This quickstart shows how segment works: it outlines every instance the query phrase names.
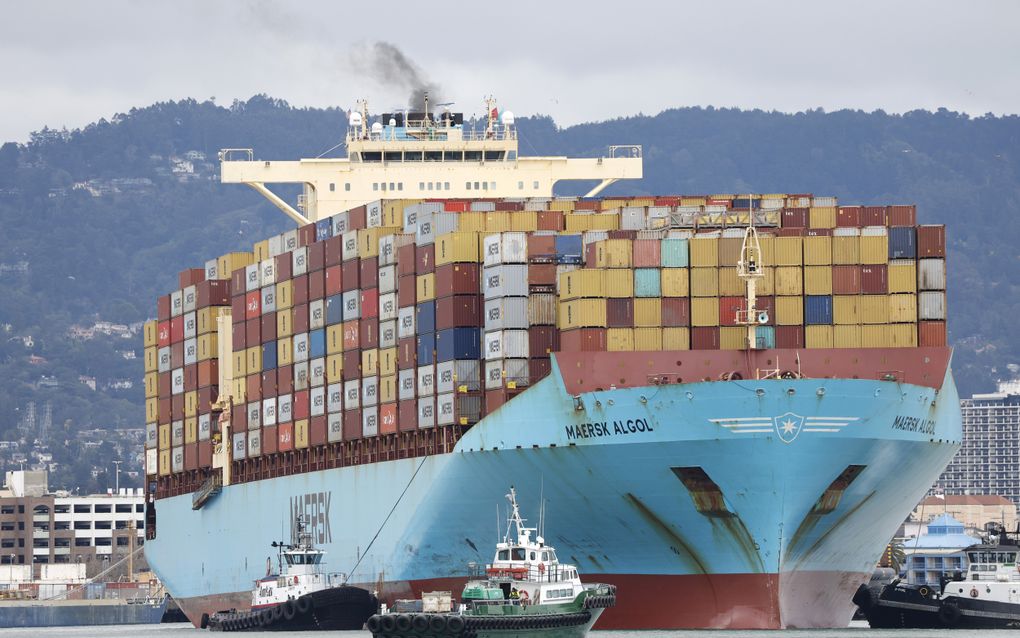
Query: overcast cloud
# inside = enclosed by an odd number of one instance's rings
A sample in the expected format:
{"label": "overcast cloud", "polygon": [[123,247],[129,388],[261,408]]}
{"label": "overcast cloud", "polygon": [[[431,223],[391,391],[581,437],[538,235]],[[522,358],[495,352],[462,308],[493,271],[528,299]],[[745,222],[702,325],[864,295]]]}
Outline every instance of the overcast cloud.
{"label": "overcast cloud", "polygon": [[439,86],[443,97],[467,113],[481,113],[483,95],[492,94],[519,115],[549,114],[561,125],[642,113],[653,114],[669,107],[707,105],[796,111],[814,107],[880,109],[893,112],[944,107],[977,115],[1020,112],[1020,36],[1020,3],[1009,1],[809,1],[589,2],[573,4],[524,0],[513,2],[386,2],[382,3],[178,0],[172,2],[11,0],[1,5],[0,57],[4,62],[0,90],[0,140],[27,141],[29,132],[46,126],[75,128],[155,101],[214,97],[222,105],[263,92],[300,106],[350,106],[365,96],[373,113],[406,105],[409,89],[389,81],[370,62],[377,42],[392,43],[415,65],[423,80]]}

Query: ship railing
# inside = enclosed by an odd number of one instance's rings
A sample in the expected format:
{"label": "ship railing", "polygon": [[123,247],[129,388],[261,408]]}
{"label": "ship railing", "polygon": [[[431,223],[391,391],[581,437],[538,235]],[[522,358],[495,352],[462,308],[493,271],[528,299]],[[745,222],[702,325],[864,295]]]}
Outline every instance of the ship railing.
{"label": "ship railing", "polygon": [[534,565],[520,565],[492,572],[488,566],[474,565],[469,567],[469,577],[475,579],[487,579],[499,582],[513,583],[519,581],[550,583],[566,582],[572,580],[567,575],[567,570],[558,565],[538,567]]}
{"label": "ship railing", "polygon": [[254,161],[254,153],[252,148],[228,148],[226,149],[221,149],[218,154],[218,158],[220,162],[237,161]]}
{"label": "ship railing", "polygon": [[643,149],[641,145],[632,145],[613,145],[609,146],[609,158],[641,158]]}

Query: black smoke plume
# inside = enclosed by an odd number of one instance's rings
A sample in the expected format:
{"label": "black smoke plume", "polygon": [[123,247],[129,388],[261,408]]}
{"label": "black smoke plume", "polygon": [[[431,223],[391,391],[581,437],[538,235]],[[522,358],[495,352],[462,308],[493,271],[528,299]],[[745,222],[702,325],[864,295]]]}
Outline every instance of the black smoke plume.
{"label": "black smoke plume", "polygon": [[398,48],[393,44],[385,42],[376,42],[373,46],[368,62],[370,71],[380,83],[389,86],[394,85],[409,90],[408,108],[414,110],[421,110],[424,104],[424,96],[428,92],[430,104],[434,105],[440,102],[440,89],[439,85],[427,80],[423,71]]}

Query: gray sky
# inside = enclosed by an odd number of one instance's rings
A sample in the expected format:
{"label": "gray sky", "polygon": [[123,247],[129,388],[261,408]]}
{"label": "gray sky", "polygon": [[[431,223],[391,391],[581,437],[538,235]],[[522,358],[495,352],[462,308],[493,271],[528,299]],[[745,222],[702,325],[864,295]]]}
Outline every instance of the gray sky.
{"label": "gray sky", "polygon": [[419,67],[425,79],[440,85],[442,97],[467,113],[482,112],[481,99],[490,92],[517,115],[549,114],[562,125],[694,105],[734,106],[794,111],[810,108],[881,108],[893,112],[941,106],[974,114],[1020,113],[1020,3],[1013,1],[803,1],[700,0],[696,2],[645,1],[565,3],[518,0],[514,2],[372,2],[247,0],[102,1],[6,0],[0,7],[0,55],[4,69],[0,90],[0,141],[27,141],[29,132],[47,126],[72,128],[158,101],[190,97],[225,104],[263,92],[300,106],[350,106],[365,96],[373,113],[404,105],[411,88],[384,81],[373,64],[376,41],[391,42]]}

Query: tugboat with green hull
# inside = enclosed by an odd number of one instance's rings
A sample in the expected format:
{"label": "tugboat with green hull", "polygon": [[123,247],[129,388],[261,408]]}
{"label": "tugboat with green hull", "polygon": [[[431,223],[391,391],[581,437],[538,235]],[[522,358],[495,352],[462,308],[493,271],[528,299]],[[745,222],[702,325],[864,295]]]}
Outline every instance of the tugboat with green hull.
{"label": "tugboat with green hull", "polygon": [[454,611],[450,596],[444,592],[425,594],[416,613],[408,613],[398,606],[392,611],[372,616],[365,624],[375,638],[396,638],[413,633],[428,634],[437,638],[485,638],[489,636],[533,636],[554,635],[558,637],[580,638],[587,633],[605,609],[614,606],[616,601],[616,586],[605,584],[583,584],[574,565],[559,562],[554,548],[546,544],[536,528],[525,527],[516,499],[516,490],[512,486],[509,494],[510,510],[507,529],[502,542],[497,543],[494,560],[482,570],[474,568],[462,593],[458,609]]}

